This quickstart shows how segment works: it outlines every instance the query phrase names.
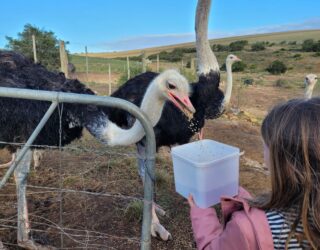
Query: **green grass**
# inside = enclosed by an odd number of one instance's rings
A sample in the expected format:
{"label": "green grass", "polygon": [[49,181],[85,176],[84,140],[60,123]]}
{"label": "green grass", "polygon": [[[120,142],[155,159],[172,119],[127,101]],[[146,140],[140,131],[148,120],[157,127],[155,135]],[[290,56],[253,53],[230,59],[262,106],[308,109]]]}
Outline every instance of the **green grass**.
{"label": "green grass", "polygon": [[[92,73],[105,73],[107,74],[109,69],[109,65],[110,63],[112,73],[121,73],[126,71],[127,64],[127,60],[112,59],[102,58],[88,57],[89,72]],[[69,61],[74,64],[76,68],[76,72],[81,73],[86,72],[86,59],[84,56],[72,55],[71,55]],[[142,67],[140,62],[134,61],[130,61],[130,66],[133,67]]]}

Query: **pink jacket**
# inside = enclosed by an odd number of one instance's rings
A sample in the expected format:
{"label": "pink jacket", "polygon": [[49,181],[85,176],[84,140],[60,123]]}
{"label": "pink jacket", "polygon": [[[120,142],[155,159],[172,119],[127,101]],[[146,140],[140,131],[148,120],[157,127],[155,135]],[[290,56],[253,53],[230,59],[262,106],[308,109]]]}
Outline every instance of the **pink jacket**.
{"label": "pink jacket", "polygon": [[224,197],[221,198],[221,206],[224,223],[224,225],[221,224],[217,216],[215,209],[210,208],[204,209],[193,207],[190,212],[193,230],[198,249],[209,250],[229,250],[233,249],[240,250],[253,250],[257,249],[262,250],[269,250],[274,249],[272,236],[268,222],[264,211],[259,209],[250,207],[246,200],[243,198],[250,198],[251,196],[246,190],[240,187],[239,190],[239,194],[236,198]]}

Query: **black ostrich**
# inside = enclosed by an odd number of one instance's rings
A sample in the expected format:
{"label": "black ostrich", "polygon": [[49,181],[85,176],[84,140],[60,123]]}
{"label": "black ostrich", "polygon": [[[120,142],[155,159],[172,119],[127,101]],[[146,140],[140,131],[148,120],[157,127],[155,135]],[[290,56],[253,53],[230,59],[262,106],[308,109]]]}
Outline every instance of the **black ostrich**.
{"label": "black ostrich", "polygon": [[[144,134],[141,124],[137,121],[130,129],[122,129],[110,121],[107,115],[108,109],[93,105],[70,104],[66,103],[60,105],[58,110],[54,112],[34,142],[34,145],[53,146],[60,146],[60,139],[62,147],[80,136],[84,127],[102,143],[112,146],[117,145],[127,145],[135,143],[143,138]],[[0,51],[0,87],[23,88],[38,90],[45,90],[76,93],[93,95],[95,93],[77,80],[66,79],[64,74],[51,72],[39,64],[35,64],[30,60],[17,53],[6,51]],[[49,107],[49,102],[0,97],[0,142],[25,143]],[[186,79],[174,70],[167,70],[154,79],[147,90],[141,103],[141,109],[146,112],[153,126],[157,123],[160,118],[166,100],[176,103],[177,107],[187,113],[193,113],[194,109],[191,104],[188,97],[190,89]],[[26,185],[26,178],[29,171],[31,158],[30,149],[15,170],[15,179],[17,184],[18,196],[18,242],[20,246],[30,249],[38,249],[35,243],[28,237],[29,227],[25,193]],[[12,144],[0,144],[0,148],[6,147],[13,153],[20,149]],[[60,125],[62,130],[60,138]]]}
{"label": "black ostrich", "polygon": [[[208,23],[208,17],[210,9],[211,0],[199,0],[197,5],[195,26],[196,36],[196,47],[198,63],[198,74],[199,78],[198,82],[190,84],[192,90],[190,99],[196,110],[191,120],[186,116],[171,103],[166,103],[160,120],[154,128],[156,139],[157,149],[162,146],[171,146],[175,144],[184,144],[190,141],[191,137],[199,132],[202,138],[201,131],[205,123],[205,119],[213,119],[218,117],[223,112],[224,96],[223,92],[219,89],[220,73],[218,62],[211,48],[207,37]],[[122,98],[139,105],[146,90],[152,81],[159,74],[152,72],[146,72],[135,77],[129,80],[111,95],[114,97]],[[127,112],[121,110],[113,109],[109,114],[109,118],[118,125],[124,127],[130,127],[134,120]],[[144,170],[145,154],[144,139],[137,143],[139,173],[144,179]],[[166,230],[162,230],[163,234],[159,236],[165,240],[168,234]]]}

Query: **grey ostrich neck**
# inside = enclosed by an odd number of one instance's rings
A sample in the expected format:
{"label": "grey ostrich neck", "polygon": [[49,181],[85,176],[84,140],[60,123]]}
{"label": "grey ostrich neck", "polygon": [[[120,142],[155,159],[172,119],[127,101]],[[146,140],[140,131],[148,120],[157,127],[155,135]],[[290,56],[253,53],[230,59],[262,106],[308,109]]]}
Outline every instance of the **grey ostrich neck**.
{"label": "grey ostrich neck", "polygon": [[233,81],[232,76],[232,64],[231,62],[227,60],[226,63],[227,78],[227,82],[225,88],[225,105],[227,106],[229,104],[231,97]]}
{"label": "grey ostrich neck", "polygon": [[219,72],[219,66],[216,58],[213,52],[210,47],[210,44],[208,40],[208,19],[210,10],[211,0],[199,0],[197,5],[196,18],[195,28],[196,34],[196,46],[198,62],[198,75],[206,75],[213,71]]}

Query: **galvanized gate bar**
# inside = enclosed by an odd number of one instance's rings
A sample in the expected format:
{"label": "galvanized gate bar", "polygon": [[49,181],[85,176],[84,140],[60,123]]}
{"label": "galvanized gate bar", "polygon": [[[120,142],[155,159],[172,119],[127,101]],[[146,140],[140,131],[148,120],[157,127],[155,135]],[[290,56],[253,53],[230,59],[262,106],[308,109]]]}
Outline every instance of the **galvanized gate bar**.
{"label": "galvanized gate bar", "polygon": [[8,179],[11,175],[25,154],[36,138],[54,111],[58,104],[57,102],[53,102],[43,117],[40,122],[35,129],[22,149],[19,153],[16,160],[13,163],[7,171],[0,183],[0,189],[4,186]]}
{"label": "galvanized gate bar", "polygon": [[[105,97],[90,95],[60,92],[37,90],[10,88],[0,87],[0,97],[4,97],[28,99],[53,102],[57,103],[61,102],[66,103],[74,103],[89,104],[119,108],[127,111],[137,118],[140,122],[145,131],[146,137],[146,160],[147,174],[145,175],[144,192],[144,204],[142,228],[141,245],[141,250],[147,250],[151,249],[151,211],[153,199],[153,187],[152,183],[154,178],[154,168],[156,148],[153,128],[149,120],[143,111],[133,104],[125,100],[112,97]],[[53,103],[49,109],[53,108]],[[48,109],[47,113],[49,113]]]}

